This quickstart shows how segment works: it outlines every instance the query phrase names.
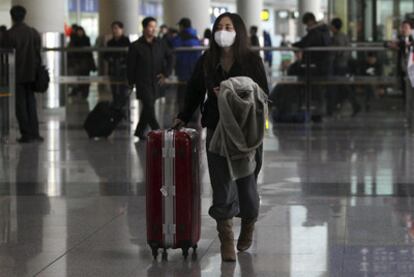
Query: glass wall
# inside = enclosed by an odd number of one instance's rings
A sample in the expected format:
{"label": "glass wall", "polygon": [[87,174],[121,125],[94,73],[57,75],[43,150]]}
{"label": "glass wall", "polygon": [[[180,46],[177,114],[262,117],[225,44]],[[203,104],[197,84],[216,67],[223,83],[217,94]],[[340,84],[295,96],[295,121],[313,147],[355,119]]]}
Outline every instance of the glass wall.
{"label": "glass wall", "polygon": [[95,41],[99,34],[99,29],[98,0],[68,0],[68,20],[67,25],[69,26],[73,24],[77,24],[83,27],[88,35],[91,39],[91,43]]}
{"label": "glass wall", "polygon": [[[372,42],[377,42],[395,39],[398,34],[398,29],[400,22],[407,18],[411,18],[414,19],[414,0],[348,0],[346,13],[348,22],[348,33],[353,41]],[[331,0],[330,5],[335,6],[336,0]],[[336,16],[334,12],[331,16]]]}

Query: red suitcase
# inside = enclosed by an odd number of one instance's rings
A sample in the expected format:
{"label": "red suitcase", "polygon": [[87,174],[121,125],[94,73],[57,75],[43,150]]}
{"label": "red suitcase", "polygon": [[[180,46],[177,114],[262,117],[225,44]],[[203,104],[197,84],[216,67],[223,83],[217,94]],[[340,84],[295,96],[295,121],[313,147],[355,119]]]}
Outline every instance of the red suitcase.
{"label": "red suitcase", "polygon": [[189,249],[193,248],[195,253],[200,236],[201,218],[201,211],[199,169],[199,135],[194,129],[183,129],[179,131],[172,130],[166,131],[154,131],[149,133],[147,144],[146,186],[147,239],[155,260],[158,255],[158,249],[164,249],[162,259],[167,259],[167,249],[182,249],[184,258],[188,256]]}

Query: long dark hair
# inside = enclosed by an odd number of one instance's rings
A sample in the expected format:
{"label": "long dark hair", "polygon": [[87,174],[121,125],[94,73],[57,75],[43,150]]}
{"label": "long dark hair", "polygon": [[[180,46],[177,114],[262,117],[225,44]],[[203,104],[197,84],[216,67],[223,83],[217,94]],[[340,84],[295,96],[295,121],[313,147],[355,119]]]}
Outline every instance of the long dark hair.
{"label": "long dark hair", "polygon": [[214,71],[216,67],[219,63],[222,49],[215,40],[215,34],[218,30],[218,25],[223,18],[226,17],[230,18],[233,24],[236,34],[235,41],[232,47],[234,58],[237,63],[243,65],[243,60],[250,52],[249,47],[249,43],[247,31],[245,24],[239,14],[226,12],[220,15],[215,21],[212,30],[209,49],[206,53],[205,65],[205,69],[208,73]]}

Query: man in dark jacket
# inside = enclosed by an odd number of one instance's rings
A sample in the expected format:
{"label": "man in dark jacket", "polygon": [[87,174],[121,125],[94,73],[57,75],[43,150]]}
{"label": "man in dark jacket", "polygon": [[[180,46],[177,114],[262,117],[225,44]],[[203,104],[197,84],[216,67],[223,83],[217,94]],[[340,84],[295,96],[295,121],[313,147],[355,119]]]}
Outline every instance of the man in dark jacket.
{"label": "man in dark jacket", "polygon": [[[366,58],[358,67],[360,70],[359,75],[363,76],[374,77],[379,77],[383,76],[383,66],[381,62],[379,60],[375,52],[368,52]],[[368,85],[370,86],[365,86],[365,112],[369,112],[371,107],[370,104],[371,99],[376,95],[377,86],[373,85]]]}
{"label": "man in dark jacket", "polygon": [[409,55],[413,48],[414,40],[412,33],[413,27],[413,22],[410,20],[404,20],[400,26],[400,33],[397,40],[392,42],[387,42],[385,46],[394,49],[398,51],[397,70],[397,74],[400,79],[400,84],[403,95],[405,98],[406,92],[406,87],[407,87],[406,83],[407,71]]}
{"label": "man in dark jacket", "polygon": [[[201,55],[201,51],[187,51],[183,52],[176,52],[175,68],[175,72],[179,81],[185,83],[190,79],[196,63]],[[178,35],[172,41],[172,45],[174,48],[181,47],[192,47],[201,46],[200,40],[198,39],[196,30],[192,28],[190,19],[186,18],[182,18],[178,23],[180,31]],[[186,89],[187,86],[182,84],[178,86],[177,95],[178,107],[180,111],[183,108]]]}
{"label": "man in dark jacket", "polygon": [[[314,14],[310,13],[306,13],[303,17],[302,21],[307,27],[308,32],[300,41],[293,44],[294,47],[302,48],[313,47],[323,47],[331,45],[331,40],[329,27],[326,24],[317,22]],[[305,62],[308,60],[310,64],[316,66],[315,75],[323,76],[328,74],[330,69],[329,64],[329,52],[319,51],[321,52],[306,52],[305,50],[303,58]]]}
{"label": "man in dark jacket", "polygon": [[[95,71],[97,70],[93,56],[93,53],[89,51],[85,52],[69,52],[68,55],[69,69],[69,73],[74,75],[81,76],[89,76],[91,71]],[[75,30],[76,34],[72,35],[68,48],[87,48],[91,47],[90,38],[87,36],[84,28],[78,25]],[[90,84],[81,84],[74,87],[71,93],[71,96],[76,96],[79,92],[83,99],[87,99],[89,95],[90,88]]]}
{"label": "man in dark jacket", "polygon": [[0,47],[2,47],[4,43],[4,41],[5,35],[7,31],[7,27],[3,25],[1,25],[0,28]]}
{"label": "man in dark jacket", "polygon": [[260,43],[258,35],[257,36],[258,31],[258,27],[256,26],[251,26],[250,29],[250,46],[253,47],[260,47]]}
{"label": "man in dark jacket", "polygon": [[[307,26],[307,33],[300,41],[293,44],[294,47],[304,48],[311,47],[325,47],[331,45],[331,40],[329,27],[325,24],[317,22],[314,14],[310,13],[305,13],[302,19],[303,24]],[[311,76],[327,76],[330,72],[330,63],[331,61],[329,53],[324,51],[312,52],[304,51],[303,58],[305,64],[309,64],[312,68],[308,69]],[[315,109],[314,114],[321,116],[324,112],[324,108],[322,105],[325,94],[326,88],[318,86],[312,86],[312,96],[313,108]]]}
{"label": "man in dark jacket", "polygon": [[142,110],[139,122],[135,134],[138,137],[142,140],[145,140],[145,131],[148,125],[154,130],[160,128],[155,115],[155,101],[160,95],[160,86],[165,85],[165,79],[171,74],[172,68],[172,55],[171,51],[164,41],[157,38],[156,35],[157,22],[155,18],[147,17],[142,22],[143,30],[143,36],[130,45],[128,56],[128,65],[127,67],[128,79],[130,86],[136,85],[137,97],[142,103]]}
{"label": "man in dark jacket", "polygon": [[[108,52],[104,56],[108,63],[109,70],[109,74],[114,81],[117,82],[125,80],[127,74],[126,73],[127,70],[126,53],[114,52]],[[130,41],[128,37],[124,35],[124,26],[122,22],[118,21],[114,21],[111,25],[113,38],[107,42],[107,48],[115,48],[130,47]],[[124,85],[114,84],[112,86],[111,84],[113,100],[114,105],[120,108],[126,104],[128,95],[128,87]]]}
{"label": "man in dark jacket", "polygon": [[[257,34],[258,34],[258,27],[256,26],[251,26],[249,31],[250,35],[250,46],[253,47],[261,47],[259,38]],[[260,55],[260,51],[253,51],[258,55]]]}
{"label": "man in dark jacket", "polygon": [[[361,109],[356,97],[356,93],[354,89],[350,86],[344,85],[336,86],[328,92],[327,103],[327,111],[328,115],[332,115],[336,110],[337,107],[343,100],[348,99],[352,106],[353,110],[353,116],[357,115]],[[351,52],[343,51],[337,51],[332,53],[332,63],[333,75],[337,77],[344,77],[350,73],[349,67],[349,63],[351,56]],[[341,47],[351,47],[348,36],[342,31],[343,24],[341,18],[334,18],[331,22],[331,30],[333,35],[332,40],[332,46]]]}
{"label": "man in dark jacket", "polygon": [[36,77],[36,73],[41,63],[41,58],[40,54],[41,48],[41,39],[39,34],[35,29],[30,27],[24,23],[26,12],[25,8],[17,5],[12,7],[10,12],[13,23],[12,28],[6,33],[5,44],[6,48],[11,48],[15,49],[16,59],[16,93],[15,97],[16,109],[16,114],[21,136],[17,141],[21,143],[26,143],[38,141],[40,142],[44,140],[39,133],[39,127],[36,103],[35,94],[32,87]]}

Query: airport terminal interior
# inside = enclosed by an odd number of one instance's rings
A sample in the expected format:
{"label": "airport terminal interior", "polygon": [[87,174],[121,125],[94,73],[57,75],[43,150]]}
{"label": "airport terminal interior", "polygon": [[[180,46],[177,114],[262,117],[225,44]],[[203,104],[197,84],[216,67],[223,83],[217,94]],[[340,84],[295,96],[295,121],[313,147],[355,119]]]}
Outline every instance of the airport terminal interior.
{"label": "airport terminal interior", "polygon": [[[44,140],[19,143],[20,132],[16,115],[16,74],[19,70],[14,51],[0,46],[0,277],[34,276],[49,277],[107,276],[196,277],[234,276],[249,277],[414,277],[414,83],[413,46],[396,47],[405,26],[414,29],[410,20],[414,18],[414,1],[408,0],[54,0],[0,0],[0,24],[9,29],[13,24],[8,11],[17,4],[27,9],[25,22],[39,31],[42,42],[41,57],[50,74],[49,89],[44,93],[36,93],[40,134]],[[196,250],[192,249],[186,259],[180,249],[168,249],[165,257],[161,248],[155,260],[147,240],[148,194],[147,140],[133,136],[144,106],[136,97],[139,91],[128,87],[125,74],[110,68],[115,65],[108,57],[127,57],[128,47],[108,48],[107,43],[112,37],[112,22],[121,21],[126,34],[132,42],[143,34],[142,20],[149,16],[158,21],[157,36],[167,36],[171,32],[179,32],[180,19],[189,18],[200,44],[194,49],[181,50],[200,54],[208,49],[210,37],[203,35],[224,12],[239,13],[247,28],[257,26],[258,51],[263,61],[271,100],[266,118],[263,142],[263,165],[257,180],[260,207],[250,249],[246,251],[236,251],[236,262],[223,262],[216,223],[209,213],[213,198],[206,146],[207,130],[201,128],[199,109],[188,125],[200,134],[200,168],[201,234]],[[114,89],[131,96],[123,109],[125,116],[108,138],[90,138],[83,127],[86,118],[98,103],[115,100]],[[312,12],[319,25],[331,27],[333,19],[341,19],[341,29],[350,43],[339,50],[332,46],[317,49],[295,46],[312,28],[303,27],[302,16]],[[155,103],[155,114],[162,130],[170,129],[179,111],[183,82],[174,71],[166,80]],[[316,52],[331,58],[339,53],[347,56],[347,74],[316,75],[310,60]],[[73,32],[81,27],[89,38],[89,48],[74,50],[71,46]],[[72,69],[75,55],[89,56],[94,66],[86,73]],[[241,218],[233,218],[235,245],[241,229]],[[180,49],[171,49],[175,62],[180,58]],[[168,33],[162,34],[160,25],[167,26]]]}

